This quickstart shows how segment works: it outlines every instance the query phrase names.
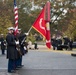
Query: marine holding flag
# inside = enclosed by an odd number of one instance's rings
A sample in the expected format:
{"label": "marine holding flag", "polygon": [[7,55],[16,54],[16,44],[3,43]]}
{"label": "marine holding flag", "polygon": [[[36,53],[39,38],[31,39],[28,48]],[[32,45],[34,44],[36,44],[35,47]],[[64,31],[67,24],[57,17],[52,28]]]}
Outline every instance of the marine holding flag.
{"label": "marine holding flag", "polygon": [[22,62],[22,57],[24,54],[24,47],[23,42],[25,41],[26,35],[27,34],[22,34],[21,31],[21,29],[18,29],[18,9],[16,4],[16,0],[14,0],[14,11],[15,19],[15,23],[14,36],[15,36],[17,40],[16,41],[18,40],[19,42],[18,46],[17,44],[16,47],[20,55],[18,59],[16,61],[16,67],[19,68],[23,67]]}
{"label": "marine holding flag", "polygon": [[[18,31],[18,9],[16,4],[16,0],[14,0],[14,8],[15,22],[15,28],[11,27],[8,29],[9,31],[8,35],[6,36],[7,46],[7,51],[8,65],[8,72],[12,73],[15,72],[16,72],[17,63],[16,62],[18,58],[18,53],[16,47],[19,43],[19,42],[15,40],[15,37]],[[14,34],[14,35],[13,36],[13,34]]]}
{"label": "marine holding flag", "polygon": [[46,40],[46,46],[50,49],[51,48],[51,44],[50,31],[49,23],[50,21],[50,2],[47,2],[43,9],[42,10],[38,17],[34,23],[32,27],[40,33]]}
{"label": "marine holding flag", "polygon": [[[16,69],[23,67],[22,62],[22,57],[24,54],[24,44],[23,44],[26,38],[26,34],[27,36],[28,34],[29,33],[21,34],[21,30],[18,30],[18,9],[16,4],[16,0],[14,0],[14,7],[15,21],[15,27],[13,28],[14,27],[9,27],[8,29],[8,33],[6,37],[7,47],[7,51],[8,65],[8,72],[11,73],[15,73],[16,71]],[[18,33],[18,31],[19,31],[19,32]]]}

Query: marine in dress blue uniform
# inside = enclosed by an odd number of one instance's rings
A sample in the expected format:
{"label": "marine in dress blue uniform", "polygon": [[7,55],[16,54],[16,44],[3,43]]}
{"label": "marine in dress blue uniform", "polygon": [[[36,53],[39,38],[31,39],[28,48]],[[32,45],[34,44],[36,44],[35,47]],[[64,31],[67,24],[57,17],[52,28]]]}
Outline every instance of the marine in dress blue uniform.
{"label": "marine in dress blue uniform", "polygon": [[13,27],[9,27],[8,29],[8,33],[6,37],[7,47],[7,53],[8,65],[8,72],[13,73],[11,72],[15,72],[15,61],[17,58],[17,53],[15,40],[13,33],[14,28]]}
{"label": "marine in dress blue uniform", "polygon": [[23,54],[19,57],[21,58],[18,58],[17,63],[17,67],[19,68],[23,67],[22,62],[22,58],[25,53],[24,46],[24,42],[23,44],[24,40],[23,42],[24,38],[26,39],[26,34],[22,34],[21,31],[21,29],[18,29],[19,33],[18,31],[18,37],[20,48],[21,54]]}

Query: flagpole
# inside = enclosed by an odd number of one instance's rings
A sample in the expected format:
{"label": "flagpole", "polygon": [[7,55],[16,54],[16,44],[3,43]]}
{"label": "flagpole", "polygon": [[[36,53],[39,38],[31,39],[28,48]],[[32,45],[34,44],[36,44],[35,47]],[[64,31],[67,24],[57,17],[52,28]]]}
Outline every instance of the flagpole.
{"label": "flagpole", "polygon": [[[25,41],[26,37],[25,36],[21,43],[22,45],[24,41]],[[32,27],[32,25],[27,33],[29,34],[30,30],[31,32]],[[28,36],[28,35],[27,34],[27,36]]]}
{"label": "flagpole", "polygon": [[32,27],[32,25],[28,31],[28,33],[31,31]]}

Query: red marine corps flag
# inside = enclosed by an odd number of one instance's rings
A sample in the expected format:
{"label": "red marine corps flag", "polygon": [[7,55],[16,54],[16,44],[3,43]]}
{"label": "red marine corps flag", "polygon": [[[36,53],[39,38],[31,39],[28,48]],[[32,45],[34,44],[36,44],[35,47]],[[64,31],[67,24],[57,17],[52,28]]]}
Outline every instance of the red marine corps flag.
{"label": "red marine corps flag", "polygon": [[46,40],[46,46],[50,49],[51,48],[51,44],[50,31],[49,23],[50,21],[50,2],[47,2],[45,6],[42,10],[38,17],[34,23],[32,27],[40,33]]}
{"label": "red marine corps flag", "polygon": [[15,28],[14,35],[16,35],[18,31],[18,9],[16,4],[16,0],[14,0],[14,9],[15,21]]}
{"label": "red marine corps flag", "polygon": [[36,20],[33,25],[33,28],[37,30],[43,37],[47,37],[45,36],[46,34],[46,28],[45,30],[46,25],[46,21],[44,19],[44,12],[45,10],[43,8],[40,14]]}

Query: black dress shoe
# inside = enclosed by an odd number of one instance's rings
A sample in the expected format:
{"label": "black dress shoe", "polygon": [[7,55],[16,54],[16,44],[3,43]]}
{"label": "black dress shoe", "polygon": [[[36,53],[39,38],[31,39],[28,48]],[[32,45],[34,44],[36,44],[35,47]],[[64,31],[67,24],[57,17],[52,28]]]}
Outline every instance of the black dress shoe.
{"label": "black dress shoe", "polygon": [[21,68],[21,66],[16,67],[19,68]]}
{"label": "black dress shoe", "polygon": [[24,65],[21,65],[22,68]]}
{"label": "black dress shoe", "polygon": [[21,68],[25,65],[21,65],[16,68]]}
{"label": "black dress shoe", "polygon": [[17,70],[19,70],[19,68],[14,69]]}
{"label": "black dress shoe", "polygon": [[16,71],[14,70],[10,70],[12,71],[8,71],[8,73],[16,73]]}

